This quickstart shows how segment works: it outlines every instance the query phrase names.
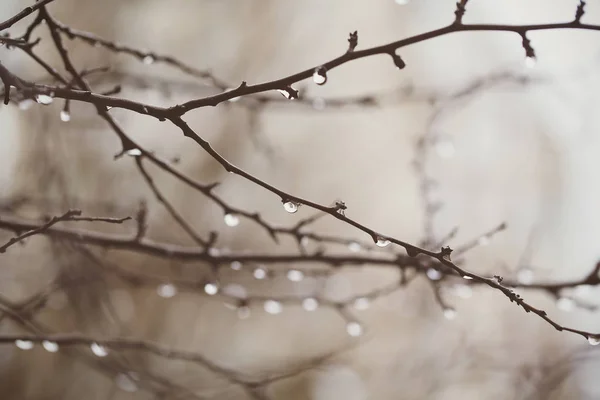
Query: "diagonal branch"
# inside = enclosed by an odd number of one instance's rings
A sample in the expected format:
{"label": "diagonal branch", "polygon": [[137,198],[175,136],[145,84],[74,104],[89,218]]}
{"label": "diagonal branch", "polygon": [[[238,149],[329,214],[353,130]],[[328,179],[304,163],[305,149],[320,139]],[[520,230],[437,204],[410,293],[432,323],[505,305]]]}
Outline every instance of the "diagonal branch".
{"label": "diagonal branch", "polygon": [[42,0],[35,3],[34,5],[27,7],[17,14],[5,21],[0,24],[0,32],[11,27],[16,23],[21,20],[25,18],[37,10],[52,2],[53,0]]}

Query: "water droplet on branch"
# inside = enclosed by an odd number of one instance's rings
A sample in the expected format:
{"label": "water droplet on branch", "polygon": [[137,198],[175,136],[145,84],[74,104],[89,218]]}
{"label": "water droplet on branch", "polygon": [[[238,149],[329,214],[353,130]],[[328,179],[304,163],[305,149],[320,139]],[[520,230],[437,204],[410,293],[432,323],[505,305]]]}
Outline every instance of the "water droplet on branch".
{"label": "water droplet on branch", "polygon": [[43,105],[49,105],[53,102],[53,98],[51,96],[44,94],[39,94],[35,96],[36,102]]}
{"label": "water droplet on branch", "polygon": [[157,294],[161,297],[166,298],[170,298],[174,297],[177,293],[177,289],[175,285],[170,283],[165,283],[167,284],[162,284],[158,286],[157,290]]}
{"label": "water droplet on branch", "polygon": [[436,269],[434,268],[429,268],[426,273],[427,276],[430,280],[435,281],[440,280],[442,277],[442,273]]}
{"label": "water droplet on branch", "polygon": [[316,68],[313,74],[313,82],[318,85],[324,85],[327,81],[327,69],[323,66],[319,66],[321,67]]}
{"label": "water droplet on branch", "polygon": [[267,271],[263,268],[259,267],[254,270],[253,273],[254,278],[260,280],[265,279],[267,276]]}
{"label": "water droplet on branch", "polygon": [[218,285],[214,283],[208,283],[204,285],[204,290],[207,295],[214,295],[218,293]]}
{"label": "water droplet on branch", "polygon": [[283,203],[284,210],[289,213],[295,213],[298,211],[299,205],[296,203],[291,201],[287,201]]}
{"label": "water droplet on branch", "polygon": [[352,321],[353,322],[349,322],[346,326],[346,330],[348,334],[349,335],[353,337],[357,337],[362,335],[363,331],[362,325],[358,322]]}
{"label": "water droplet on branch", "polygon": [[242,263],[238,261],[232,261],[230,265],[230,267],[233,271],[234,270],[238,271],[242,269]]}
{"label": "water droplet on branch", "polygon": [[289,270],[287,273],[287,277],[290,281],[294,282],[298,282],[302,281],[304,277],[304,273],[302,271],[292,269],[294,270]]}
{"label": "water droplet on branch", "polygon": [[375,244],[377,246],[382,248],[387,246],[391,243],[389,240],[382,237],[377,237]]}
{"label": "water droplet on branch", "polygon": [[240,221],[238,216],[233,214],[228,213],[224,215],[224,221],[226,225],[230,227],[234,227],[238,225]]}
{"label": "water droplet on branch", "polygon": [[60,113],[60,118],[62,122],[68,122],[71,120],[71,116],[69,112],[65,110],[62,110]]}
{"label": "water droplet on branch", "polygon": [[588,336],[588,343],[593,346],[600,344],[600,336],[593,335],[589,335],[591,336]]}
{"label": "water droplet on branch", "polygon": [[141,150],[137,148],[133,148],[126,151],[126,154],[133,157],[141,156],[142,155],[142,151]]}
{"label": "water droplet on branch", "polygon": [[90,346],[90,348],[93,354],[99,357],[105,357],[109,354],[108,353],[107,349],[103,346],[97,343],[92,343]]}
{"label": "water droplet on branch", "polygon": [[33,348],[34,347],[34,343],[32,341],[24,340],[19,340],[19,339],[15,341],[15,343],[16,347],[22,350],[29,350]]}
{"label": "water droplet on branch", "polygon": [[53,353],[58,351],[59,349],[59,345],[55,342],[46,340],[42,342],[42,345],[45,350]]}
{"label": "water droplet on branch", "polygon": [[298,97],[298,91],[289,86],[283,89],[278,89],[277,91],[281,94],[287,99],[291,100],[299,98]]}
{"label": "water droplet on branch", "polygon": [[147,65],[153,64],[155,62],[155,58],[151,55],[146,55],[143,59],[143,63]]}

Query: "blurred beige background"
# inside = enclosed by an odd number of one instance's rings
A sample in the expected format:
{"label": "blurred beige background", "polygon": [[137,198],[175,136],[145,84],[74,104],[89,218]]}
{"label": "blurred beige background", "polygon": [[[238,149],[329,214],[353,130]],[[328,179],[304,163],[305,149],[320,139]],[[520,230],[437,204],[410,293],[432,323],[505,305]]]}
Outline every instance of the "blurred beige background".
{"label": "blurred beige background", "polygon": [[[466,268],[480,274],[514,277],[520,261],[533,267],[536,280],[577,278],[587,273],[600,257],[599,116],[600,87],[598,33],[562,30],[529,33],[539,61],[532,70],[525,67],[520,37],[509,33],[455,33],[399,50],[408,67],[398,72],[387,55],[352,62],[330,72],[328,83],[321,87],[307,81],[296,87],[303,95],[326,98],[385,93],[379,106],[320,110],[296,104],[276,103],[253,115],[243,101],[192,111],[185,120],[230,161],[275,186],[325,205],[341,198],[348,206],[347,215],[381,232],[414,243],[424,238],[425,208],[413,162],[417,157],[436,184],[428,200],[444,204],[431,223],[437,240],[457,226],[460,232],[448,243],[454,248],[506,221],[508,228],[488,244],[468,252]],[[326,363],[268,387],[272,399],[591,399],[600,397],[598,353],[581,338],[562,334],[489,289],[475,288],[467,300],[449,290],[445,299],[457,309],[456,319],[446,320],[424,278],[356,313],[367,331],[358,340],[347,336],[342,318],[326,308],[309,314],[294,306],[272,316],[253,305],[251,318],[241,320],[218,300],[199,293],[182,293],[164,300],[153,287],[132,288],[117,279],[109,278],[77,256],[39,237],[1,256],[0,294],[18,303],[59,277],[98,274],[98,284],[56,293],[36,318],[57,332],[79,331],[96,336],[134,336],[201,353],[221,364],[256,376],[285,371],[308,359],[360,340],[360,345],[329,359]],[[48,9],[64,23],[134,47],[172,55],[237,86],[242,80],[255,83],[276,79],[332,59],[346,50],[348,32],[359,30],[359,50],[441,27],[452,21],[455,1],[414,0],[403,6],[393,0],[361,1],[115,1],[56,0]],[[148,190],[130,158],[112,159],[120,149],[117,138],[88,106],[73,103],[70,123],[60,122],[60,102],[47,107],[0,107],[0,192],[5,200],[19,195],[53,200],[54,206],[35,204],[18,211],[22,215],[60,211],[69,206],[82,208],[86,214],[107,215],[101,204],[112,204],[113,214],[131,214],[142,197],[150,203],[150,237],[166,242],[191,244]],[[0,347],[0,390],[10,399],[155,399],[151,375],[166,378],[201,398],[243,399],[244,393],[197,366],[124,351],[113,371],[101,371],[78,359],[37,349],[25,352],[7,345]],[[285,213],[278,198],[226,172],[174,128],[122,110],[110,110],[129,135],[164,158],[180,157],[178,168],[204,182],[223,181],[218,193],[235,205],[260,213],[275,224],[289,225],[312,212],[303,208],[295,215]],[[152,104],[169,105],[214,93],[216,89],[159,64],[148,65],[73,41],[68,44],[81,69],[110,64],[115,72],[110,79],[124,79],[123,96]],[[148,168],[176,206],[199,231],[221,230],[220,245],[236,250],[273,251],[269,238],[248,220],[231,230],[224,227],[221,210],[159,171]],[[469,3],[464,22],[520,24],[572,20],[577,1],[486,1]],[[317,286],[332,298],[342,298],[387,284],[397,277],[393,270],[372,267],[349,270],[322,281],[291,285],[283,281],[256,282],[250,275],[232,278],[257,294],[310,290]],[[203,269],[112,251],[100,254],[125,268],[171,276],[195,276]],[[559,311],[554,300],[541,293],[520,293],[562,324],[585,330],[600,330],[598,315],[587,310]],[[46,76],[16,51],[1,50],[2,62],[23,77],[38,80]],[[350,227],[325,217],[313,229],[368,240]],[[0,6],[1,21],[30,3],[6,0]],[[584,21],[600,24],[600,4],[589,2]],[[123,383],[122,369],[143,372],[140,381]],[[0,334],[22,332],[6,317],[0,323]],[[49,46],[40,52],[59,66],[59,58]],[[193,398],[191,394],[167,392],[166,399]],[[585,300],[593,304],[598,291],[590,289]],[[294,251],[295,244],[283,241],[281,250]],[[420,139],[429,145],[419,154]],[[22,32],[23,24],[10,32]]]}

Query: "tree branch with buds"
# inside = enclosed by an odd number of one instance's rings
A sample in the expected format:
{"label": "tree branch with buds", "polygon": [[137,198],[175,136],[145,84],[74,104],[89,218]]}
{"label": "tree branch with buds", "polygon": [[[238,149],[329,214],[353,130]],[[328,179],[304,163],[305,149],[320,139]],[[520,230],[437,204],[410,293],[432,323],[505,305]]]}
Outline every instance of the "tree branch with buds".
{"label": "tree branch with buds", "polygon": [[[293,74],[263,83],[231,85],[208,71],[198,69],[172,57],[110,41],[91,33],[76,30],[57,20],[45,7],[54,0],[41,0],[0,24],[1,32],[31,15],[36,15],[20,38],[3,36],[0,40],[7,47],[18,49],[49,75],[48,79],[36,81],[24,79],[0,62],[4,105],[30,100],[46,106],[56,99],[65,100],[60,117],[65,122],[70,121],[70,104],[75,101],[93,105],[98,115],[121,141],[121,148],[114,157],[131,156],[141,177],[156,200],[194,243],[192,247],[155,241],[148,236],[148,207],[143,201],[137,211],[135,232],[114,234],[66,227],[61,222],[86,222],[120,224],[131,218],[82,217],[80,211],[72,209],[45,222],[32,221],[12,215],[0,216],[0,229],[16,234],[0,247],[1,254],[14,245],[36,235],[77,245],[80,253],[90,262],[128,282],[148,286],[165,285],[165,276],[135,272],[98,258],[91,249],[118,250],[162,259],[198,262],[211,278],[202,280],[171,279],[169,284],[201,295],[219,299],[246,313],[251,303],[261,303],[267,312],[279,313],[283,304],[301,305],[307,312],[322,306],[335,310],[344,322],[349,336],[360,337],[364,328],[350,310],[364,308],[369,302],[392,293],[418,278],[426,279],[446,317],[453,318],[456,312],[443,297],[442,289],[448,284],[486,287],[500,293],[528,313],[532,313],[556,329],[585,337],[593,345],[600,344],[600,334],[564,326],[514,292],[515,287],[542,292],[561,300],[564,290],[584,286],[600,286],[600,262],[583,278],[560,282],[518,282],[492,273],[488,275],[476,274],[465,268],[460,257],[506,228],[501,224],[455,250],[446,245],[456,234],[456,229],[440,240],[433,236],[433,206],[428,197],[429,178],[423,167],[428,138],[424,136],[416,148],[421,160],[415,164],[421,183],[421,196],[426,209],[425,239],[418,245],[382,233],[351,217],[352,206],[341,200],[325,205],[280,188],[234,164],[219,152],[186,121],[186,115],[195,110],[238,102],[259,109],[267,104],[314,104],[314,99],[307,98],[293,86],[309,78],[317,85],[326,84],[331,70],[350,62],[377,55],[389,56],[399,71],[407,66],[399,51],[404,47],[458,32],[508,32],[519,36],[527,64],[533,66],[537,55],[527,33],[539,31],[567,29],[598,31],[600,26],[583,23],[585,1],[580,1],[573,21],[530,25],[464,24],[463,19],[467,11],[467,0],[457,1],[454,20],[447,26],[382,45],[360,50],[358,31],[350,32],[346,51],[333,59]],[[276,226],[258,212],[235,206],[214,191],[221,182],[204,183],[188,176],[133,140],[109,112],[113,107],[126,110],[176,126],[183,136],[190,139],[224,170],[272,194],[286,213],[295,214],[301,206],[318,212],[290,226]],[[111,52],[135,57],[144,64],[162,63],[208,84],[213,94],[166,107],[155,106],[120,96],[121,81],[107,89],[95,90],[94,76],[109,73],[105,66],[80,71],[63,42],[65,38],[74,39],[95,47],[99,46]],[[105,339],[76,334],[53,334],[39,328],[23,310],[32,304],[40,306],[55,287],[34,295],[23,307],[1,300],[3,315],[16,321],[30,334],[0,336],[0,343],[14,343],[23,350],[40,342],[49,352],[62,347],[88,346],[97,357],[104,357],[111,351],[134,349],[164,357],[198,363],[235,385],[242,387],[248,396],[259,399],[266,398],[259,389],[279,379],[284,379],[325,361],[328,357],[312,360],[300,369],[262,380],[250,380],[196,353],[171,349],[147,341],[119,338]],[[309,295],[271,295],[262,293],[239,297],[222,291],[222,269],[240,270],[242,265],[254,266],[253,275],[258,280],[284,275],[294,283],[306,276],[330,277],[343,269],[366,265],[376,268],[393,268],[399,275],[391,283],[335,301],[317,293]],[[242,218],[266,232],[276,246],[281,237],[292,238],[298,246],[298,252],[259,252],[223,251],[216,230],[203,234],[175,207],[158,184],[147,165],[152,165],[172,179],[181,182],[219,208],[226,226],[236,227]],[[326,216],[340,221],[372,241],[313,232],[307,229]],[[37,54],[38,40],[31,41],[32,32],[43,25],[49,30],[52,45],[58,52],[63,72]],[[501,74],[472,85],[454,94],[450,100],[465,98],[499,79],[523,83],[528,79],[512,74]],[[378,105],[379,97],[374,95],[330,101],[335,107]],[[308,250],[307,242],[323,246],[342,246],[350,251],[343,254],[330,254],[321,249]],[[298,268],[281,267],[282,263],[294,263]],[[284,97],[271,97],[273,91],[279,92]],[[357,253],[369,249],[369,255]]]}

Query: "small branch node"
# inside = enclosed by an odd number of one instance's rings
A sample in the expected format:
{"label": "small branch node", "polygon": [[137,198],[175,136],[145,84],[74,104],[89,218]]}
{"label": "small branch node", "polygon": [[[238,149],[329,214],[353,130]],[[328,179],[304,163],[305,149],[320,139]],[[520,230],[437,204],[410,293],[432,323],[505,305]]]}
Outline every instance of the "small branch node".
{"label": "small branch node", "polygon": [[348,43],[349,43],[347,52],[349,53],[354,51],[357,46],[358,42],[358,32],[356,31],[349,33]]}
{"label": "small branch node", "polygon": [[468,0],[461,0],[456,3],[455,19],[454,24],[459,25],[461,25],[463,17],[466,11],[466,7]]}
{"label": "small branch node", "polygon": [[580,0],[580,1],[577,7],[574,22],[575,24],[579,24],[581,23],[581,19],[585,13],[585,7],[586,3],[584,0]]}

